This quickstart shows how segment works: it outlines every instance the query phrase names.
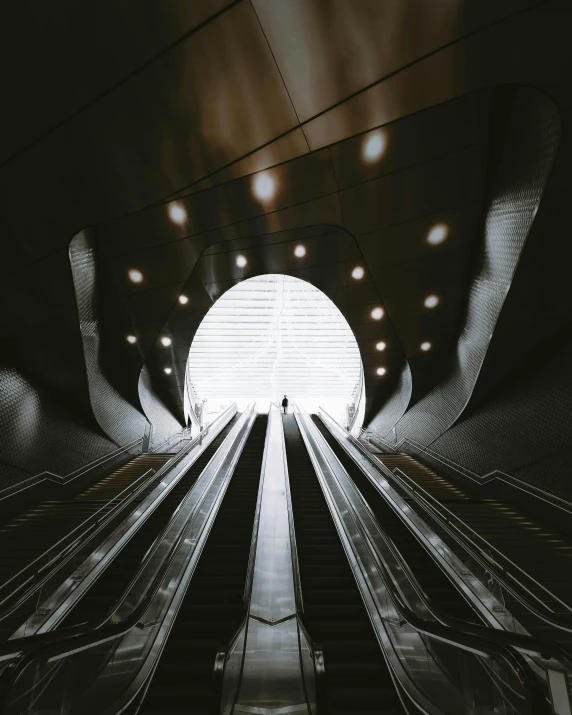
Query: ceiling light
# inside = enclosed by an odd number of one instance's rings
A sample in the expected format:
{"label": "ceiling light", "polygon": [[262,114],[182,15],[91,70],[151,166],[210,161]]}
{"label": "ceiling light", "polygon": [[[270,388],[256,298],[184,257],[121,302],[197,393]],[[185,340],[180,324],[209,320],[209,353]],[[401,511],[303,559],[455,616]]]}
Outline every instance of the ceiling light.
{"label": "ceiling light", "polygon": [[170,219],[175,223],[179,225],[183,225],[187,219],[187,213],[184,207],[177,203],[171,203],[168,208],[168,214]]}
{"label": "ceiling light", "polygon": [[426,341],[422,343],[421,342],[420,349],[425,352],[431,349],[431,343],[427,341]]}
{"label": "ceiling light", "polygon": [[179,294],[178,300],[181,305],[185,305],[188,303],[189,299],[186,295],[182,294],[180,296]]}
{"label": "ceiling light", "polygon": [[379,307],[375,307],[371,312],[371,317],[375,320],[379,320],[383,317],[384,313],[383,308]]}
{"label": "ceiling light", "polygon": [[387,142],[385,134],[382,130],[378,130],[367,135],[364,139],[362,146],[362,158],[368,163],[373,163],[379,160],[383,155],[385,151]]}
{"label": "ceiling light", "polygon": [[135,344],[137,341],[137,340],[136,336],[129,334],[131,335],[127,335],[127,342],[131,344]]}
{"label": "ceiling light", "polygon": [[448,226],[445,224],[437,224],[431,228],[427,236],[427,242],[431,245],[437,245],[443,242],[447,238],[448,234]]}
{"label": "ceiling light", "polygon": [[255,176],[253,182],[253,192],[256,197],[257,198],[262,201],[267,201],[273,197],[276,189],[275,182],[271,175],[267,173],[263,173]]}
{"label": "ceiling light", "polygon": [[380,351],[384,351],[386,347],[386,343],[383,341],[381,341],[376,344],[376,350]]}
{"label": "ceiling light", "polygon": [[437,306],[439,302],[439,300],[438,296],[434,295],[430,295],[425,298],[424,302],[424,306],[428,308],[433,308]]}
{"label": "ceiling light", "polygon": [[305,256],[306,252],[305,246],[301,245],[297,245],[295,248],[294,253],[295,256],[300,258],[301,257]]}
{"label": "ceiling light", "polygon": [[352,271],[352,274],[351,274],[353,278],[359,280],[363,278],[365,274],[364,268],[360,266],[356,266]]}
{"label": "ceiling light", "polygon": [[164,372],[168,375],[170,375],[172,372],[172,368],[168,367],[166,367],[165,369],[164,367]]}
{"label": "ceiling light", "polygon": [[167,347],[171,345],[172,341],[170,337],[164,336],[162,337],[161,338],[161,344],[165,347]]}
{"label": "ceiling light", "polygon": [[143,275],[141,271],[137,269],[130,269],[128,272],[128,276],[130,281],[134,283],[141,283],[143,280]]}
{"label": "ceiling light", "polygon": [[384,367],[378,367],[376,371],[377,375],[382,376],[386,374],[386,368]]}
{"label": "ceiling light", "polygon": [[236,265],[241,268],[246,266],[247,264],[247,259],[242,255],[240,255],[236,257]]}

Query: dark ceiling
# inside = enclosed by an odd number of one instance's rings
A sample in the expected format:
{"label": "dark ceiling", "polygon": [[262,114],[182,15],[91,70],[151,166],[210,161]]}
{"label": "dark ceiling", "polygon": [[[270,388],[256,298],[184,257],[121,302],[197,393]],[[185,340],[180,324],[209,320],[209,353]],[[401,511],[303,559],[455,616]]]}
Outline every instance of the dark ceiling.
{"label": "dark ceiling", "polygon": [[[413,377],[413,402],[440,378],[457,337],[482,224],[482,209],[502,138],[503,116],[512,85],[531,85],[548,94],[560,108],[565,124],[571,104],[570,3],[563,0],[456,0],[444,4],[413,0],[390,4],[372,0],[294,0],[278,3],[256,0],[152,3],[146,2],[73,3],[4,5],[0,12],[0,50],[5,71],[0,158],[2,262],[0,291],[7,307],[0,316],[4,356],[50,387],[87,402],[85,372],[67,249],[72,236],[87,226],[96,226],[104,321],[102,346],[110,378],[136,404],[138,374],[145,358],[175,410],[180,410],[181,367],[197,321],[221,289],[241,277],[231,270],[233,250],[250,255],[244,277],[273,269],[309,278],[335,299],[356,332],[368,372],[370,411],[380,406],[391,391],[405,358]],[[570,148],[566,132],[551,185],[547,226],[564,226],[568,210],[564,191]],[[273,203],[262,206],[250,193],[253,172],[268,170],[280,185]],[[380,162],[366,166],[360,157],[364,136],[383,125],[388,147]],[[161,371],[165,355],[156,345],[164,331],[172,332],[174,373],[168,380]],[[374,338],[388,335],[385,379],[371,376],[379,356],[371,351]],[[449,225],[449,238],[438,247],[426,244],[428,228],[441,222]],[[188,221],[181,227],[169,220],[167,200],[175,197],[186,209]],[[544,269],[534,286],[549,310],[553,280]],[[554,319],[539,323],[539,332],[570,317],[566,292]],[[310,248],[303,264],[291,258],[291,242],[303,239]],[[381,323],[372,324],[367,311],[380,300],[388,313]],[[126,269],[140,267],[146,279],[139,287],[127,282]],[[349,275],[357,260],[368,270],[359,285]],[[428,292],[441,297],[439,307],[428,311],[421,302]],[[141,338],[135,351],[125,343],[125,334],[135,330]],[[183,311],[175,301],[184,289],[192,299]],[[422,355],[419,344],[430,339],[434,349]]]}

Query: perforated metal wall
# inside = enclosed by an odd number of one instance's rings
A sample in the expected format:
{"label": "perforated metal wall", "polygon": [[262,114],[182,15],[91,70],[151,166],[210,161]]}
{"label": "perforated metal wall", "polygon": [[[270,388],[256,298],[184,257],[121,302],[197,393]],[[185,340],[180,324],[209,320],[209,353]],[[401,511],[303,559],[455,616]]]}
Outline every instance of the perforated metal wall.
{"label": "perforated metal wall", "polygon": [[35,386],[15,368],[0,364],[0,433],[2,437],[2,457],[0,463],[0,490],[6,489],[44,471],[65,475],[87,463],[112,451],[115,446],[87,422],[87,417],[81,414],[79,408],[63,403],[47,390]]}
{"label": "perforated metal wall", "polygon": [[448,377],[433,389],[392,426],[384,416],[385,409],[391,412],[396,396],[371,424],[378,424],[377,433],[397,441],[408,438],[427,446],[441,436],[461,415],[472,393],[492,335],[542,196],[556,152],[560,134],[559,114],[554,104],[544,95],[532,89],[520,88],[515,93],[504,149],[495,178],[485,224],[481,263],[471,288],[465,322],[458,343],[453,367]]}
{"label": "perforated metal wall", "polygon": [[157,396],[153,389],[150,375],[146,366],[142,367],[138,387],[141,404],[146,415],[153,428],[152,436],[150,444],[150,448],[156,447],[166,439],[182,429],[183,425],[178,422],[164,404]]}
{"label": "perforated metal wall", "polygon": [[106,434],[119,445],[124,445],[143,436],[147,427],[147,421],[143,415],[125,399],[110,383],[102,372],[100,361],[100,333],[97,309],[96,284],[96,269],[94,251],[94,239],[92,230],[88,229],[81,232],[75,236],[70,245],[70,260],[72,269],[89,389],[91,406],[98,423]]}

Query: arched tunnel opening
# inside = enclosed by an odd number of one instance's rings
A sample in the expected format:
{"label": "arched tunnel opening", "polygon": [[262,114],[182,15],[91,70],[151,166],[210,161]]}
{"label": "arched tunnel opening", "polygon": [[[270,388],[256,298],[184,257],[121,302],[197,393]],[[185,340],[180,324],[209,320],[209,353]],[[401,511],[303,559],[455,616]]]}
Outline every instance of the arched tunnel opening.
{"label": "arched tunnel opening", "polygon": [[325,293],[306,281],[285,274],[264,274],[241,282],[224,293],[208,312],[196,333],[189,352],[185,374],[186,418],[190,419],[190,409],[204,422],[209,421],[231,403],[236,401],[239,411],[254,401],[259,412],[267,412],[272,403],[279,404],[286,395],[289,403],[302,402],[306,410],[313,413],[323,408],[339,422],[357,431],[362,426],[365,407],[365,393],[362,362],[358,345],[353,332],[340,310]]}

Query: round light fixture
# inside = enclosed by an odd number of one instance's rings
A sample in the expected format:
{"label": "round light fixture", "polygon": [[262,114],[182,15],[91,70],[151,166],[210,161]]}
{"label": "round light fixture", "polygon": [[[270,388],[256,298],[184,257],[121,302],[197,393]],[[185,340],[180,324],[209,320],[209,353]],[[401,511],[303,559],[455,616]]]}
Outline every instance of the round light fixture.
{"label": "round light fixture", "polygon": [[383,308],[379,307],[377,307],[372,310],[370,316],[371,314],[372,319],[376,320],[380,320],[384,316],[384,312]]}
{"label": "round light fixture", "polygon": [[386,374],[386,368],[384,367],[379,367],[378,369],[377,367],[376,373],[378,376],[382,376]]}
{"label": "round light fixture", "polygon": [[376,344],[376,350],[380,351],[384,351],[386,347],[386,343],[383,341],[381,341]]}
{"label": "round light fixture", "polygon": [[447,224],[437,224],[431,228],[427,236],[427,242],[431,245],[438,245],[444,241],[447,238],[449,230]]}
{"label": "round light fixture", "polygon": [[143,276],[142,272],[138,269],[130,269],[128,272],[128,277],[131,282],[136,283],[141,283],[143,280]]}
{"label": "round light fixture", "polygon": [[247,264],[247,260],[244,255],[240,255],[236,257],[236,264],[237,266],[242,268],[246,266]]}
{"label": "round light fixture", "polygon": [[363,278],[365,274],[364,268],[360,266],[358,266],[353,269],[351,274],[354,279],[359,280]]}
{"label": "round light fixture", "polygon": [[367,135],[364,139],[362,146],[362,158],[367,163],[374,163],[382,157],[386,148],[387,142],[385,133],[381,130],[376,130],[376,131]]}
{"label": "round light fixture", "polygon": [[421,343],[420,347],[422,351],[426,352],[432,348],[431,343],[428,341],[423,341],[425,342]]}
{"label": "round light fixture", "polygon": [[168,208],[168,214],[170,219],[175,223],[179,225],[183,225],[187,219],[187,213],[184,207],[177,203],[171,203]]}
{"label": "round light fixture", "polygon": [[164,371],[167,375],[170,375],[172,372],[172,368],[168,367],[166,367],[165,366]]}
{"label": "round light fixture", "polygon": [[424,306],[428,308],[433,308],[437,306],[439,302],[439,300],[438,296],[434,295],[430,295],[425,298],[424,302]]}
{"label": "round light fixture", "polygon": [[161,338],[161,344],[165,347],[169,347],[172,343],[172,341],[170,337],[164,336],[162,337]]}
{"label": "round light fixture", "polygon": [[126,339],[129,344],[134,344],[138,341],[137,340],[136,336],[129,334],[131,335],[127,335]]}
{"label": "round light fixture", "polygon": [[255,197],[264,202],[270,200],[274,196],[276,189],[275,181],[269,173],[261,173],[254,177],[252,189]]}
{"label": "round light fixture", "polygon": [[181,305],[185,305],[188,303],[189,299],[186,295],[182,294],[178,296],[178,301]]}
{"label": "round light fixture", "polygon": [[302,245],[298,245],[295,247],[294,254],[295,256],[300,258],[306,255],[306,248]]}

